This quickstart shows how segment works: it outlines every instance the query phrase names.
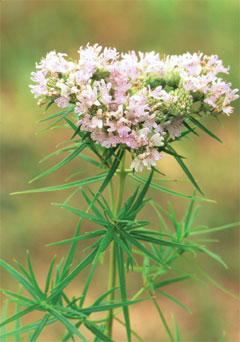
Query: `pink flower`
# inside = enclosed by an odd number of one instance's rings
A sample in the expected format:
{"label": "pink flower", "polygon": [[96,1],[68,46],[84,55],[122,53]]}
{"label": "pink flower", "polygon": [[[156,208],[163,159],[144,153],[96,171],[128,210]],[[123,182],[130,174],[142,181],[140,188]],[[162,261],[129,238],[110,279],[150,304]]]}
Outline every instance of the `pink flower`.
{"label": "pink flower", "polygon": [[54,102],[59,106],[57,107],[66,108],[68,105],[70,100],[69,97],[63,96],[59,98],[57,98]]}

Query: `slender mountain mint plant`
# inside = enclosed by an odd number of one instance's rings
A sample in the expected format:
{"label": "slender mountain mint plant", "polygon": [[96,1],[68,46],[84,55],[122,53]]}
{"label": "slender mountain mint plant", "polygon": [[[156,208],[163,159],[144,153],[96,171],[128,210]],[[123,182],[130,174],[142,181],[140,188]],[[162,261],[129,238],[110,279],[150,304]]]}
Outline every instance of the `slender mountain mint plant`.
{"label": "slender mountain mint plant", "polygon": [[[153,181],[153,174],[162,174],[158,169],[164,161],[164,153],[174,157],[196,190],[204,195],[184,162],[184,157],[178,154],[173,146],[175,142],[191,134],[198,135],[197,128],[219,141],[222,141],[200,122],[201,116],[217,117],[222,114],[230,115],[233,110],[231,102],[238,98],[237,89],[231,90],[231,84],[218,77],[219,73],[228,73],[229,68],[225,68],[216,55],[206,56],[201,53],[187,53],[180,56],[168,56],[162,59],[154,52],[137,54],[133,51],[128,53],[120,54],[115,49],[103,48],[97,44],[93,46],[88,45],[79,49],[79,59],[75,60],[62,53],[51,52],[37,64],[31,79],[35,84],[30,86],[35,97],[40,98],[37,104],[50,106],[54,104],[63,109],[58,113],[49,116],[39,121],[55,120],[47,129],[62,123],[73,130],[69,141],[60,144],[68,144],[49,156],[67,152],[67,156],[59,163],[37,176],[34,181],[55,171],[78,156],[89,163],[95,175],[59,185],[29,190],[20,193],[32,193],[63,190],[72,188],[73,192],[64,203],[54,203],[80,218],[73,238],[52,243],[50,245],[70,244],[66,258],[55,267],[55,257],[50,264],[44,289],[39,286],[27,252],[27,269],[16,262],[19,270],[1,260],[1,266],[18,280],[24,290],[16,293],[6,290],[2,291],[9,301],[16,302],[16,313],[6,319],[6,306],[3,311],[1,340],[6,341],[8,337],[15,336],[15,341],[22,341],[24,336],[32,342],[41,340],[40,334],[45,327],[58,321],[67,329],[62,341],[87,341],[81,328],[85,326],[92,334],[94,342],[113,341],[113,322],[119,323],[126,329],[126,341],[136,340],[144,341],[131,327],[129,307],[143,300],[151,300],[159,315],[169,341],[180,341],[178,326],[173,316],[174,333],[169,326],[155,296],[159,293],[186,310],[190,311],[182,302],[166,293],[168,285],[192,278],[193,274],[182,271],[175,264],[176,258],[183,258],[193,265],[193,269],[226,292],[232,295],[192,261],[191,254],[204,253],[226,266],[222,258],[205,247],[209,239],[200,239],[202,235],[239,225],[235,223],[213,228],[193,224],[199,207],[194,207],[195,201],[212,201],[200,196],[183,194],[159,185]],[[172,205],[166,210],[157,202],[146,197],[149,187],[190,201],[189,208],[179,222],[176,217]],[[109,256],[109,263],[105,257],[104,265],[109,268],[109,279],[100,296],[90,305],[86,305],[85,301],[97,267],[106,251]],[[83,290],[70,299],[66,288],[88,265],[90,269]],[[128,272],[141,272],[143,285],[133,297],[129,298],[127,286]],[[152,206],[158,218],[159,225],[153,230],[148,228],[149,221],[138,220],[137,215],[147,205]],[[71,267],[79,240],[92,241],[75,268]],[[19,323],[21,317],[34,311],[41,311],[42,319],[23,326]],[[89,207],[86,211],[67,204],[78,191]],[[129,198],[124,202],[124,190],[129,178],[139,184]],[[80,230],[83,219],[98,225],[96,231]],[[139,174],[145,167],[150,170],[147,179]],[[96,193],[89,186],[94,182],[101,182]],[[15,321],[16,325],[11,331],[4,329],[7,324]],[[102,319],[95,320],[94,312],[102,312]],[[105,189],[109,189],[109,198],[102,194]],[[82,152],[91,151],[91,156]],[[123,312],[123,320],[118,316]],[[80,174],[75,172],[72,176]]]}

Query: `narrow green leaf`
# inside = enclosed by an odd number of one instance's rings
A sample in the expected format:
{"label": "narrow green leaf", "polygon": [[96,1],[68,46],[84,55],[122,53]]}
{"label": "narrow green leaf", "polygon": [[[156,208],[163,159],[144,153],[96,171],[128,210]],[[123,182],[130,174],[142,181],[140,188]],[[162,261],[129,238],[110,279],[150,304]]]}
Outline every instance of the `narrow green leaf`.
{"label": "narrow green leaf", "polygon": [[[190,227],[189,223],[193,208],[195,200],[193,198],[190,203],[189,207],[186,214],[186,217],[183,228],[184,232],[184,234],[188,233]],[[193,196],[195,196],[195,192],[194,191]]]}
{"label": "narrow green leaf", "polygon": [[131,305],[139,303],[143,301],[148,300],[151,298],[149,297],[141,299],[122,302],[115,302],[114,304],[110,304],[95,306],[91,306],[84,308],[81,309],[81,312],[87,314],[93,313],[94,312],[109,311],[109,310],[117,308]]}
{"label": "narrow green leaf", "polygon": [[40,289],[35,277],[32,267],[29,254],[29,252],[27,249],[27,258],[29,273],[31,277],[31,281],[34,288],[36,292],[40,298],[44,299],[45,297],[42,292],[41,289]]}
{"label": "narrow green leaf", "polygon": [[[69,109],[62,112],[57,113],[52,115],[49,117],[48,118],[52,117],[51,118],[55,117],[60,116],[60,118],[58,118],[55,122],[44,128],[40,130],[35,134],[37,134],[41,133],[51,128],[53,129],[57,127],[63,128],[65,126],[57,126],[58,123],[62,120],[71,112],[73,107],[71,108],[69,108]],[[43,118],[41,121],[45,121]],[[47,118],[46,119],[47,121]]]}
{"label": "narrow green leaf", "polygon": [[53,152],[42,158],[39,162],[39,164],[45,161],[51,157],[55,155],[57,155],[64,152],[71,150],[79,146],[79,142],[78,144],[73,144],[70,146],[68,146]]}
{"label": "narrow green leaf", "polygon": [[[28,324],[24,326],[17,330],[12,331],[7,333],[1,334],[0,337],[2,339],[8,337],[15,336],[17,334],[22,334],[33,330],[37,328],[41,320],[35,322],[34,323]],[[52,318],[48,320],[47,325],[51,324],[57,321],[56,320],[55,318],[54,318]],[[5,326],[1,328],[1,329],[5,328]]]}
{"label": "narrow green leaf", "polygon": [[138,186],[133,194],[134,195],[131,195],[123,205],[117,216],[117,219],[120,219],[125,217],[127,212],[129,211],[136,197],[139,190],[139,186]]}
{"label": "narrow green leaf", "polygon": [[[174,156],[174,157],[185,173],[189,179],[198,191],[199,191],[203,196],[204,194],[201,190],[196,181],[192,175],[187,167],[182,160],[182,159],[177,156]],[[168,144],[168,148],[171,152],[176,153],[174,149],[169,145]]]}
{"label": "narrow green leaf", "polygon": [[44,290],[45,295],[46,295],[49,289],[49,286],[51,277],[52,271],[56,258],[56,256],[54,256],[50,265],[46,280],[45,288],[45,292]]}
{"label": "narrow green leaf", "polygon": [[95,249],[78,265],[76,266],[72,272],[59,283],[56,287],[51,290],[52,294],[49,296],[49,300],[53,299],[54,298],[59,295],[60,292],[77,276],[81,270],[85,268],[87,265],[91,263],[94,258],[97,251],[97,249]]}
{"label": "narrow green leaf", "polygon": [[[8,290],[2,289],[1,288],[2,293],[9,298],[16,298],[20,300],[20,301],[24,301],[29,303],[28,304],[32,305],[36,304],[36,302],[29,298],[18,293],[13,292]],[[9,295],[11,296],[8,296]]]}
{"label": "narrow green leaf", "polygon": [[[132,334],[141,342],[145,342],[144,341],[132,328],[131,330]],[[118,318],[119,317],[114,317],[114,319],[120,323],[120,324],[125,326],[125,323]]]}
{"label": "narrow green leaf", "polygon": [[175,242],[168,241],[160,239],[158,239],[148,236],[141,234],[137,231],[136,231],[131,234],[131,235],[135,237],[136,239],[144,241],[149,242],[160,245],[167,246],[174,248],[189,249],[189,247],[195,247],[195,245],[185,245]]}
{"label": "narrow green leaf", "polygon": [[220,341],[218,342],[225,342],[226,333],[227,332],[223,331],[221,337],[220,336]]}
{"label": "narrow green leaf", "polygon": [[187,258],[184,255],[183,257],[184,259],[193,266],[195,270],[196,270],[200,273],[211,282],[217,287],[232,297],[238,300],[240,300],[240,297],[232,293],[228,290],[225,288],[214,279],[207,273],[203,270],[195,263],[191,261]]}
{"label": "narrow green leaf", "polygon": [[[20,318],[18,318],[17,320],[16,318],[15,325],[15,329],[17,330],[19,329],[21,325]],[[20,303],[16,303],[16,314],[20,312],[21,311],[21,307]],[[19,334],[16,334],[15,337],[15,342],[21,342],[21,339]],[[22,286],[20,284],[20,287],[18,291],[18,294],[21,295],[22,290]]]}
{"label": "narrow green leaf", "polygon": [[[67,276],[68,273],[70,269],[70,267],[72,263],[76,248],[77,244],[77,242],[73,242],[70,248],[66,258],[65,264],[64,264],[61,276],[61,280],[62,279]],[[77,237],[79,235],[81,226],[82,219],[79,219],[74,236],[75,237]]]}
{"label": "narrow green leaf", "polygon": [[175,334],[176,338],[176,342],[180,342],[180,335],[177,323],[175,318],[173,314],[172,316],[174,327]]}
{"label": "narrow green leaf", "polygon": [[95,196],[92,201],[92,206],[98,197],[104,190],[114,175],[119,165],[124,152],[125,151],[119,150],[112,165],[103,182],[97,192]]}
{"label": "narrow green leaf", "polygon": [[221,264],[227,269],[228,269],[228,267],[224,261],[222,260],[220,256],[204,247],[197,244],[196,245],[200,251],[204,252],[205,253],[210,256]]}
{"label": "narrow green leaf", "polygon": [[37,304],[33,305],[28,308],[17,313],[13,315],[9,318],[0,323],[0,327],[1,327],[8,324],[25,315],[33,311],[34,310],[36,310],[39,306],[40,305]]}
{"label": "narrow green leaf", "polygon": [[88,220],[88,221],[96,223],[103,226],[108,226],[108,222],[102,218],[100,217],[94,216],[96,215],[89,214],[76,208],[71,207],[60,203],[51,203],[54,205],[59,206],[66,209],[72,213],[83,218],[84,219]]}
{"label": "narrow green leaf", "polygon": [[[1,321],[5,321],[6,319],[7,312],[8,302],[4,302],[2,309],[1,320]],[[5,336],[4,336],[6,333],[6,326],[2,326],[1,331],[1,335],[0,337],[2,337],[2,342],[7,342]]]}
{"label": "narrow green leaf", "polygon": [[185,120],[183,123],[183,125],[190,131],[192,131],[190,132],[199,137],[199,134],[196,132],[195,131],[196,127],[192,128],[190,125],[189,126]]}
{"label": "narrow green leaf", "polygon": [[78,156],[84,160],[85,160],[98,167],[100,166],[100,163],[96,161],[92,158],[84,154],[80,153]]}
{"label": "narrow green leaf", "polygon": [[82,296],[80,300],[79,307],[82,307],[85,300],[86,295],[95,270],[96,268],[99,256],[108,246],[112,240],[113,234],[113,228],[106,231],[104,231],[105,235],[101,240],[101,242],[99,246],[95,257],[90,271],[88,274],[88,277],[85,283],[84,288],[82,292]]}
{"label": "narrow green leaf", "polygon": [[[95,214],[96,216],[101,217],[104,221],[104,217],[101,213],[96,206],[97,205],[92,204],[94,205],[91,205],[91,209]],[[91,201],[91,199],[87,196],[86,192],[82,189],[81,188],[82,195],[83,193],[84,198],[90,207]]]}
{"label": "narrow green leaf", "polygon": [[[125,276],[124,261],[122,249],[120,249],[118,245],[115,245],[116,251],[116,255],[117,267],[118,271],[120,288],[121,298],[122,302],[126,302],[127,300],[126,284],[125,280]],[[128,307],[126,306],[123,307],[123,312],[125,321],[125,325],[126,329],[127,337],[128,342],[131,342],[131,334],[130,321]]]}
{"label": "narrow green leaf", "polygon": [[77,242],[77,241],[89,239],[103,235],[106,233],[106,230],[98,230],[93,232],[87,233],[83,234],[85,235],[75,237],[73,238],[68,239],[53,243],[48,244],[47,246],[53,246],[65,244],[70,243]]}
{"label": "narrow green leaf", "polygon": [[68,163],[78,155],[86,146],[86,145],[84,142],[80,147],[74,150],[73,152],[60,162],[51,168],[47,170],[30,181],[29,183],[31,183],[57,170],[62,167]]}
{"label": "narrow green leaf", "polygon": [[154,288],[157,289],[157,288],[165,286],[176,282],[191,278],[191,276],[189,275],[185,275],[183,276],[182,276],[171,278],[158,282],[154,284]]}
{"label": "narrow green leaf", "polygon": [[32,193],[45,192],[56,191],[68,189],[70,188],[83,186],[89,184],[103,180],[106,176],[106,173],[102,174],[100,174],[96,176],[83,179],[69,183],[65,184],[48,187],[35,189],[17,192],[11,193],[11,195],[22,194]]}
{"label": "narrow green leaf", "polygon": [[169,328],[162,312],[154,296],[152,299],[152,300],[156,308],[161,319],[167,333],[169,337],[171,342],[174,342],[174,339],[171,332]]}
{"label": "narrow green leaf", "polygon": [[190,313],[192,313],[190,309],[188,308],[182,303],[178,300],[172,296],[168,294],[167,294],[164,292],[157,289],[156,291],[167,298],[171,300],[181,307],[185,310]]}
{"label": "narrow green leaf", "polygon": [[35,289],[32,286],[26,279],[26,278],[22,276],[22,275],[11,266],[4,261],[0,259],[0,266],[1,266],[7,271],[20,282],[23,286],[33,297],[33,298],[38,299],[38,298],[36,295]]}
{"label": "narrow green leaf", "polygon": [[131,253],[131,252],[128,248],[124,241],[115,234],[114,237],[115,242],[119,245],[120,248],[124,250],[129,258],[130,260],[131,258],[132,262],[136,264],[137,265],[138,265],[136,260]]}
{"label": "narrow green leaf", "polygon": [[[157,190],[159,190],[166,193],[179,197],[192,200],[193,199],[200,201],[215,203],[216,203],[216,201],[204,198],[198,197],[194,197],[190,195],[187,195],[180,193],[174,191],[166,188],[154,183],[151,183],[150,186],[151,187]],[[145,184],[145,179],[141,177],[135,175],[131,175],[131,177],[140,183]]]}
{"label": "narrow green leaf", "polygon": [[50,316],[48,315],[50,314],[46,314],[41,320],[38,325],[36,329],[33,334],[29,340],[29,342],[36,342],[41,332],[46,325]]}
{"label": "narrow green leaf", "polygon": [[220,139],[214,134],[210,131],[203,125],[197,120],[195,118],[191,117],[189,119],[197,126],[201,129],[207,134],[221,143],[223,143],[221,139]]}
{"label": "narrow green leaf", "polygon": [[87,328],[96,336],[100,338],[100,341],[109,342],[113,342],[113,340],[104,334],[95,324],[91,322],[86,320],[84,323],[84,324],[86,327]]}
{"label": "narrow green leaf", "polygon": [[153,254],[146,248],[140,243],[129,234],[123,231],[120,231],[120,235],[121,235],[127,240],[131,243],[146,255],[147,255],[152,259],[161,264],[163,264],[167,267],[168,267],[165,263]]}
{"label": "narrow green leaf", "polygon": [[[141,204],[149,188],[149,186],[150,186],[154,171],[152,169],[147,180],[144,184],[144,186],[141,192],[140,192],[138,197],[133,205],[131,209],[131,212],[134,212]],[[136,177],[135,175],[134,177]]]}
{"label": "narrow green leaf", "polygon": [[200,230],[189,233],[191,234],[191,236],[195,235],[211,233],[216,231],[220,231],[226,229],[239,226],[240,224],[240,222],[237,222],[233,223],[217,227],[208,229]]}
{"label": "narrow green leaf", "polygon": [[[71,112],[69,111],[72,111],[74,107],[74,105],[69,105],[69,109],[65,110],[49,116],[38,121],[39,122],[43,122],[49,120],[58,116],[63,115],[67,112],[67,114]],[[47,106],[47,109],[45,111],[49,108]]]}
{"label": "narrow green leaf", "polygon": [[88,341],[85,338],[71,322],[67,319],[59,312],[56,310],[52,308],[50,309],[49,307],[49,312],[59,321],[66,327],[71,335],[76,335],[82,339],[82,341]]}

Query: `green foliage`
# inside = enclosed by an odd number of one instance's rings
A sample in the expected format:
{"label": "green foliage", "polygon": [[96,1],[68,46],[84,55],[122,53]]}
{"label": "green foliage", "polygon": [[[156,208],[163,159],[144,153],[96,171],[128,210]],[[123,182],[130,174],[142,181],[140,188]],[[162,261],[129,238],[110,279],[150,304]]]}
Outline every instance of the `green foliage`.
{"label": "green foliage", "polygon": [[[112,341],[112,325],[115,320],[124,326],[126,331],[126,340],[130,342],[133,335],[140,341],[144,341],[131,327],[129,306],[144,300],[151,300],[158,313],[169,340],[173,342],[181,341],[178,325],[173,315],[173,330],[166,319],[159,304],[159,296],[163,296],[188,312],[192,311],[177,298],[167,293],[168,286],[174,286],[184,281],[197,279],[201,276],[214,284],[223,291],[238,299],[191,260],[198,253],[205,254],[226,267],[222,258],[208,248],[207,243],[213,241],[205,238],[205,234],[213,233],[238,226],[238,222],[212,228],[194,223],[200,206],[195,204],[196,201],[215,202],[203,197],[183,194],[154,183],[154,172],[162,173],[153,167],[147,178],[137,176],[130,170],[126,170],[124,165],[126,152],[123,148],[116,147],[107,149],[93,143],[88,134],[82,133],[70,118],[73,108],[71,104],[67,110],[51,115],[39,121],[46,121],[57,118],[57,120],[46,128],[53,128],[63,120],[67,127],[74,130],[74,135],[63,144],[71,144],[52,153],[42,160],[63,153],[70,153],[63,160],[33,179],[33,181],[58,170],[75,158],[80,158],[90,164],[90,170],[96,175],[59,185],[23,191],[13,194],[20,194],[55,191],[75,188],[63,203],[54,203],[54,205],[64,208],[79,218],[74,237],[47,244],[51,246],[70,244],[68,255],[55,266],[56,256],[52,258],[46,278],[43,290],[37,280],[37,273],[31,264],[29,252],[27,252],[27,270],[17,262],[18,270],[1,259],[0,265],[18,281],[24,289],[24,293],[2,290],[7,300],[16,303],[16,312],[6,319],[7,303],[3,308],[0,339],[4,341],[9,337],[14,336],[16,342],[20,341],[23,335],[27,333],[31,342],[37,341],[45,327],[58,321],[67,329],[62,341],[78,338],[82,341],[88,341],[81,331],[81,326],[85,326],[94,337],[94,341]],[[93,282],[95,272],[108,250],[110,250],[109,281],[109,288],[95,300],[92,305],[84,306],[90,286]],[[190,200],[189,206],[181,220],[178,220],[172,204],[168,202],[168,209],[163,208],[159,203],[146,197],[150,188],[174,196]],[[194,187],[203,194],[198,184],[183,161],[184,157],[178,154],[169,144],[173,142],[169,137],[163,151],[174,157]],[[127,279],[129,270],[142,274],[142,287],[132,299],[128,299],[128,283]],[[81,293],[76,297],[69,298],[67,288],[81,272],[88,270],[88,274]],[[138,214],[147,204],[152,206],[158,218],[158,226],[151,229],[145,228],[150,222],[137,219]],[[198,135],[195,131],[197,127],[215,139],[222,141],[190,115],[185,126],[186,130],[182,132],[181,137],[186,137],[191,133]],[[73,268],[73,264],[78,241],[90,243],[85,249],[91,251]],[[126,201],[122,203],[124,188],[128,174],[139,184]],[[81,194],[88,207],[86,211],[74,207],[68,204],[76,193]],[[42,318],[32,323],[21,326],[21,318],[37,310],[42,314]],[[176,268],[175,260],[180,258],[187,261],[192,267],[191,273]],[[90,228],[92,224],[100,226],[93,231],[89,230],[80,233],[82,223],[87,220]],[[96,321],[92,316],[96,312],[107,312],[107,317]],[[119,178],[118,199],[114,201],[115,178]],[[90,184],[101,181],[97,191],[91,190]],[[6,325],[15,321],[15,328],[11,331],[6,331]],[[81,153],[89,148],[94,157]],[[105,190],[109,187],[110,193],[110,206]],[[119,291],[120,300],[115,299],[115,291]],[[119,312],[123,312],[124,322],[118,316]],[[160,82],[155,77],[148,82]],[[68,180],[80,172],[69,175]],[[156,180],[170,181],[164,178],[157,178]],[[198,239],[198,235],[203,235],[203,240]],[[116,287],[116,274],[118,274],[118,283]],[[144,293],[146,298],[138,299]],[[97,71],[97,78],[101,71]],[[221,341],[225,340],[222,334]]]}

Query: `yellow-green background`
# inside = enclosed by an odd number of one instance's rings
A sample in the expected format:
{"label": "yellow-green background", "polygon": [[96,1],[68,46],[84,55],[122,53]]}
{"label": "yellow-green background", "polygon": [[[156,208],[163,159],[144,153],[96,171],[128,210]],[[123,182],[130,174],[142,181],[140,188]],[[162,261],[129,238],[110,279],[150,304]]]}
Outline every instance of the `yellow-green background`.
{"label": "yellow-green background", "polygon": [[[10,192],[33,188],[27,182],[61,158],[37,164],[41,158],[55,149],[56,144],[70,137],[70,131],[55,129],[36,135],[34,134],[45,125],[36,123],[43,115],[43,108],[38,108],[28,87],[30,74],[34,69],[36,62],[49,51],[54,50],[77,57],[77,49],[88,42],[114,47],[121,51],[135,50],[148,51],[156,50],[160,55],[202,51],[206,54],[216,54],[232,69],[227,77],[235,89],[238,85],[239,71],[238,60],[239,6],[237,1],[180,1],[48,1],[17,1],[6,0],[1,3],[2,58],[1,69],[1,83],[2,87],[1,114],[2,129],[1,138],[2,185],[1,252],[3,258],[11,263],[14,258],[25,264],[25,251],[29,248],[34,267],[37,271],[37,277],[42,284],[52,257],[57,254],[58,262],[66,252],[68,247],[44,247],[48,243],[72,236],[77,220],[72,214],[50,205],[51,202],[62,202],[69,192],[14,196],[9,196]],[[238,150],[239,122],[237,109],[231,117],[222,116],[222,125],[213,119],[207,118],[204,122],[224,141],[223,145],[204,134],[198,138],[178,144],[178,151],[187,156],[187,163],[208,198],[216,199],[217,204],[203,204],[197,222],[213,227],[238,220],[239,200],[239,155]],[[237,301],[213,286],[207,286],[190,281],[170,287],[167,293],[172,294],[191,308],[193,313],[190,315],[163,297],[157,297],[171,327],[171,313],[175,315],[180,327],[182,341],[195,342],[218,342],[222,331],[226,330],[226,342],[236,342],[240,340],[238,327],[239,307]],[[239,292],[239,238],[238,227],[217,233],[212,236],[220,240],[219,245],[212,244],[212,250],[219,253],[230,267],[228,271],[206,257],[198,257],[197,261],[218,281],[234,293]],[[163,327],[150,301],[131,308],[133,326],[147,342],[168,341]],[[85,162],[75,160],[65,168],[36,182],[35,187],[61,184],[70,173],[89,167]],[[87,302],[91,303],[106,286],[106,261],[97,271]],[[159,192],[150,193],[163,207],[171,199],[179,219],[187,206],[189,201],[169,197]],[[166,157],[159,161],[158,167],[170,178],[184,177],[176,163],[170,158]],[[45,330],[39,342],[59,341],[61,326],[56,325]],[[69,288],[69,293],[78,297],[84,284],[85,270]],[[130,274],[127,280],[130,296],[142,285],[140,279]],[[2,287],[17,290],[17,284],[6,273],[2,273]],[[116,323],[114,337],[117,342],[126,342],[122,328]],[[191,185],[184,184],[168,184],[172,188],[191,194]],[[148,217],[156,224],[151,207],[141,216]],[[81,259],[84,244],[80,244],[75,262]],[[81,197],[76,197],[75,204],[81,207],[86,207]],[[127,193],[131,194],[136,184],[128,182]],[[28,322],[39,316],[32,314],[22,321]],[[91,230],[92,226],[85,222],[83,231]]]}

